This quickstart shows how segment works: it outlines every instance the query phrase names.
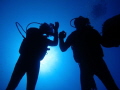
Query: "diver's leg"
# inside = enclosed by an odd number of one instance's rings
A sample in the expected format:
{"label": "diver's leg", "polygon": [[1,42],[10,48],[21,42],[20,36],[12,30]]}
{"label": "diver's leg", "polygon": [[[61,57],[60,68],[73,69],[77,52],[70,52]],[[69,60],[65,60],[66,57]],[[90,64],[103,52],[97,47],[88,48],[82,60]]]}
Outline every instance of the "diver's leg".
{"label": "diver's leg", "polygon": [[103,59],[101,60],[100,61],[96,68],[97,68],[96,71],[97,69],[96,74],[103,83],[107,89],[108,90],[119,90],[112,77],[109,70],[108,70],[107,66],[104,61]]}
{"label": "diver's leg", "polygon": [[15,90],[15,89],[23,76],[25,74],[24,67],[23,69],[21,65],[17,63],[15,66],[14,70],[11,77],[10,81],[6,89],[7,90]]}
{"label": "diver's leg", "polygon": [[82,71],[81,73],[80,79],[81,81],[81,90],[91,90],[92,89],[91,82],[93,84],[94,83],[95,84],[94,78],[92,82],[91,79],[89,75],[87,74],[82,74]]}
{"label": "diver's leg", "polygon": [[35,90],[35,87],[38,77],[40,65],[40,62],[39,62],[35,64],[33,64],[28,68],[27,73],[27,90]]}
{"label": "diver's leg", "polygon": [[80,71],[81,69],[80,74],[81,88],[81,90],[97,90],[95,81],[93,77],[93,75],[91,71],[88,66],[84,66],[84,68],[81,64],[81,67],[79,64],[80,68]]}

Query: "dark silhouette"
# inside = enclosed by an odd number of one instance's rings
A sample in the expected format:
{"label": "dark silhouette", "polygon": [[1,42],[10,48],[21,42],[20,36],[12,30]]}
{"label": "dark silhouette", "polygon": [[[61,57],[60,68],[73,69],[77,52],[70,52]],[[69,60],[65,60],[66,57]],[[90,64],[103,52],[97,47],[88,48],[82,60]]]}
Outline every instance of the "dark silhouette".
{"label": "dark silhouette", "polygon": [[103,52],[100,44],[102,44],[102,40],[100,34],[91,26],[88,18],[85,18],[81,16],[79,17],[74,19],[74,23],[76,30],[71,33],[67,38],[65,42],[64,43],[64,39],[66,36],[66,32],[64,31],[60,32],[59,35],[59,45],[62,52],[66,51],[71,45],[71,49],[72,48],[75,61],[77,62],[80,68],[81,73],[80,77],[81,81],[81,86],[82,90],[97,90],[97,88],[93,77],[94,75],[98,76],[98,77],[103,83],[106,86],[107,90],[118,90],[118,88],[115,83],[103,59]]}
{"label": "dark silhouette", "polygon": [[117,15],[112,17],[113,18],[108,19],[103,23],[102,32],[102,37],[104,42],[104,46],[107,47],[118,47],[120,44],[120,14]]}
{"label": "dark silhouette", "polygon": [[[49,24],[45,23],[41,24],[40,28],[39,29],[37,28],[31,28],[27,30],[26,34],[26,38],[24,38],[19,50],[20,55],[18,60],[16,64],[10,80],[10,81],[6,90],[15,90],[15,89],[17,86],[19,82],[25,73],[26,73],[27,77],[27,89],[25,90],[35,90],[35,86],[37,81],[40,65],[40,59],[41,61],[44,57],[48,49],[47,46],[56,46],[58,43],[58,33],[59,23],[57,22],[55,22],[55,26],[53,23],[52,25],[52,29],[51,26]],[[53,41],[48,39],[48,36],[52,36],[50,35],[54,36],[54,40]],[[53,30],[54,28],[54,32],[50,32]]]}

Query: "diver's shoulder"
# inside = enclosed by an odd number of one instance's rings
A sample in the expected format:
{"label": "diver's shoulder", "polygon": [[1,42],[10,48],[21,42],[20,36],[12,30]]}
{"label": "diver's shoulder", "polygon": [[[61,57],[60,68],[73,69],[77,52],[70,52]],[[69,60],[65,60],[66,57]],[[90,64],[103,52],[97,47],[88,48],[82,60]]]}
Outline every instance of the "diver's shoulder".
{"label": "diver's shoulder", "polygon": [[77,31],[72,31],[74,32],[71,32],[70,36],[76,35],[77,33]]}

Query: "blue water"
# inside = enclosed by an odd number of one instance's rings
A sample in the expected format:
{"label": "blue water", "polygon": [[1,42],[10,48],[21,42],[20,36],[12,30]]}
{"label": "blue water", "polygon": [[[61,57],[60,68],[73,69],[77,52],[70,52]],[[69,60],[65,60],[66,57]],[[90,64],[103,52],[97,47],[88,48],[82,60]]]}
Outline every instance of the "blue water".
{"label": "blue water", "polygon": [[[91,20],[91,24],[97,31],[101,32],[102,25],[105,20],[115,15],[120,14],[120,0],[0,0],[0,53],[0,90],[5,90],[6,87],[9,81],[16,62],[19,56],[18,50],[23,38],[21,36],[17,30],[15,23],[16,21],[20,23],[23,27],[25,29],[28,23],[33,22],[38,22],[42,23],[45,22],[49,23],[53,23],[57,20],[60,24],[59,32],[63,30],[67,31],[67,35],[69,35],[75,29],[70,26],[70,20],[81,15],[82,16],[87,17]],[[36,90],[80,90],[81,86],[80,87],[79,76],[80,72],[77,64],[74,60],[72,54],[71,48],[70,48],[65,52],[64,53],[60,51],[59,46],[55,46],[57,47],[50,47],[51,49],[45,57],[41,64],[39,76],[36,86]],[[115,81],[119,88],[120,88],[120,47],[107,48],[103,47],[104,55],[104,59]],[[20,82],[16,90],[25,90],[26,86],[26,76],[24,76]],[[102,83],[95,75],[95,79],[98,89],[99,90],[106,90],[105,86]],[[32,25],[36,27],[38,26],[34,25]]]}

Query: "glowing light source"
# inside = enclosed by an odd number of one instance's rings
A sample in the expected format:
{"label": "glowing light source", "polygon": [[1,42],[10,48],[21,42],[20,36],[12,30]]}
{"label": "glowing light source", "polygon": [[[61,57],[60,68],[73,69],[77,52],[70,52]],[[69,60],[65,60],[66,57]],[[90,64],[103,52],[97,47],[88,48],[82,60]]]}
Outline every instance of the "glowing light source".
{"label": "glowing light source", "polygon": [[48,51],[44,58],[40,63],[40,73],[48,73],[49,71],[49,73],[53,71],[54,68],[58,61],[57,53],[54,48],[51,48],[50,51]]}

